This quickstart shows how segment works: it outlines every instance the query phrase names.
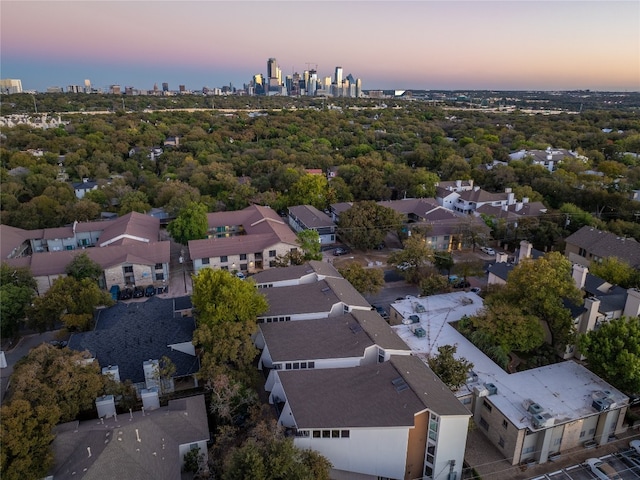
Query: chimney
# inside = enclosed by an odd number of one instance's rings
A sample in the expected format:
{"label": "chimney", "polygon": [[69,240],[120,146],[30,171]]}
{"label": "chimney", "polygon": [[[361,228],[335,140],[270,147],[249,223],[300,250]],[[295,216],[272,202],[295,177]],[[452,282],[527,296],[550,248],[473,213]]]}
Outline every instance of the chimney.
{"label": "chimney", "polygon": [[532,245],[531,243],[523,239],[520,243],[520,247],[518,257],[518,262],[516,263],[519,263],[523,260],[531,257]]}
{"label": "chimney", "polygon": [[588,268],[584,266],[577,264],[573,264],[572,275],[577,288],[582,289],[584,288],[588,271]]}
{"label": "chimney", "polygon": [[627,289],[627,296],[623,313],[627,318],[633,317],[640,316],[640,290],[635,288]]}
{"label": "chimney", "polygon": [[529,199],[530,201],[529,197],[523,197],[522,202],[524,204],[525,204],[529,203]]}
{"label": "chimney", "polygon": [[515,205],[515,212],[522,210],[523,206],[523,202],[516,202]]}
{"label": "chimney", "polygon": [[596,321],[598,316],[599,308],[601,303],[600,300],[594,297],[589,297],[584,299],[584,306],[587,311],[581,315],[579,323],[576,330],[580,333],[586,333],[594,329]]}
{"label": "chimney", "polygon": [[496,255],[496,263],[507,263],[508,257],[508,256],[506,253],[502,252],[497,252]]}
{"label": "chimney", "polygon": [[457,189],[461,188],[462,180],[456,180],[456,188],[459,188]]}

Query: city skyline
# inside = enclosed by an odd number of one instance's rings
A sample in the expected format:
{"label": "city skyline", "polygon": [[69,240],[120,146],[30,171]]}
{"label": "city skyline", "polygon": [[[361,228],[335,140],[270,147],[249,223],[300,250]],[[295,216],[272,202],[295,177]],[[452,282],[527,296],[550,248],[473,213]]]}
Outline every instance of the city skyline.
{"label": "city skyline", "polygon": [[54,86],[82,85],[87,78],[98,88],[113,84],[147,90],[166,82],[173,91],[183,84],[189,90],[248,84],[255,74],[267,75],[267,59],[276,58],[283,77],[318,67],[318,78],[334,77],[336,67],[341,65],[343,78],[350,74],[363,80],[363,89],[580,90],[640,91],[640,2],[632,1],[413,1],[399,2],[365,1],[274,2],[174,1],[124,2],[123,1],[2,1],[0,60],[2,78],[20,78],[24,89],[42,91]]}

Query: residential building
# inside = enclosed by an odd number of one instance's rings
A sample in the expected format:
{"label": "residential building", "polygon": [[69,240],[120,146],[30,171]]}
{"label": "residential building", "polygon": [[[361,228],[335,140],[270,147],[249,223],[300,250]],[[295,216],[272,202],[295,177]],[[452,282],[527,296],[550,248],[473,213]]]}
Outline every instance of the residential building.
{"label": "residential building", "polygon": [[381,478],[408,479],[423,478],[443,479],[461,478],[466,438],[470,413],[428,367],[419,358],[409,355],[392,355],[388,361],[355,367],[305,370],[277,370],[270,401],[280,406],[279,423],[294,432],[294,444],[299,448],[315,450],[330,460],[333,466],[332,478],[339,479],[355,478],[371,480]]}
{"label": "residential building", "polygon": [[252,278],[257,288],[267,288],[280,287],[313,283],[323,280],[328,277],[339,278],[343,278],[333,265],[327,262],[317,261],[312,260],[302,265],[295,266],[291,266],[284,268],[277,268],[264,270],[255,274]]}
{"label": "residential building", "polygon": [[281,370],[294,370],[336,368],[346,368],[374,364],[389,360],[392,355],[410,355],[410,349],[391,329],[384,319],[374,310],[355,310],[350,313],[332,317],[295,322],[261,323],[254,342],[257,348],[263,350],[257,367],[268,372],[265,389],[270,392],[275,381],[273,372]]}
{"label": "residential building", "polygon": [[540,217],[546,213],[547,209],[542,202],[530,202],[528,197],[524,197],[520,202],[516,202],[510,205],[496,206],[486,204],[481,206],[475,210],[475,214],[481,214],[487,217],[493,218],[495,222],[502,220],[511,225],[516,224],[520,220],[524,218]]}
{"label": "residential building", "polygon": [[296,235],[276,212],[267,207],[253,205],[239,211],[208,213],[209,239],[189,241],[189,250],[196,274],[202,268],[233,270],[252,273],[276,266],[276,259],[299,247]]}
{"label": "residential building", "polygon": [[540,165],[551,172],[555,170],[560,163],[566,158],[577,158],[586,162],[588,159],[574,151],[549,147],[544,150],[520,150],[509,155],[510,160],[515,160],[530,159],[534,165]]}
{"label": "residential building", "polygon": [[288,221],[291,228],[296,232],[300,232],[306,230],[313,230],[318,232],[320,242],[322,245],[333,244],[336,240],[336,226],[328,215],[311,205],[301,205],[299,206],[293,206],[288,208]]}
{"label": "residential building", "polygon": [[265,288],[261,290],[268,302],[269,307],[268,311],[258,317],[258,323],[268,323],[288,321],[306,320],[331,317],[358,310],[370,310],[371,306],[357,290],[344,278],[326,277],[315,282],[289,286],[282,286],[278,288]]}
{"label": "residential building", "polygon": [[9,94],[22,93],[23,89],[22,88],[22,84],[20,79],[0,79],[0,94]]}
{"label": "residential building", "polygon": [[484,191],[478,186],[474,186],[470,189],[461,189],[457,187],[442,187],[438,186],[436,190],[436,199],[438,204],[449,210],[465,214],[471,214],[484,205],[489,205],[500,208],[515,204],[515,196],[510,188],[506,188],[504,193],[492,193]]}
{"label": "residential building", "polygon": [[55,427],[53,445],[54,465],[49,472],[49,477],[58,480],[70,480],[78,478],[97,480],[108,480],[119,478],[167,480],[181,480],[185,454],[196,448],[207,459],[207,443],[210,439],[204,395],[185,398],[170,400],[167,406],[153,410],[145,409],[120,416],[114,415],[102,417],[101,421],[92,420],[68,422]]}
{"label": "residential building", "polygon": [[83,178],[81,182],[76,182],[72,184],[76,197],[80,199],[84,198],[85,194],[89,192],[98,188],[98,182],[92,181],[87,178]]}
{"label": "residential building", "polygon": [[[456,356],[472,362],[474,366],[465,384],[455,393],[457,398],[473,412],[474,422],[486,437],[512,465],[531,462],[544,463],[558,455],[591,445],[604,445],[623,430],[623,422],[629,398],[581,365],[571,360],[510,374],[496,364],[454,328],[451,324],[464,316],[475,315],[483,306],[482,299],[474,293],[458,292],[449,294],[400,300],[391,305],[391,320],[399,325],[391,327],[412,349],[415,355],[426,358],[437,352],[438,347],[445,345],[456,345]],[[419,323],[408,321],[409,315],[418,315]],[[419,327],[425,331],[424,335],[414,334]]]}
{"label": "residential building", "polygon": [[[103,373],[108,373],[121,381],[130,380],[139,394],[145,389],[160,388],[161,392],[170,392],[176,389],[196,387],[198,383],[195,375],[200,369],[199,359],[192,342],[195,322],[192,316],[185,316],[176,306],[175,299],[162,299],[158,297],[152,297],[145,302],[119,303],[112,307],[98,311],[96,325],[93,331],[72,334],[67,346],[74,350],[83,351],[87,350],[103,369]],[[164,357],[168,358],[176,368],[171,378],[160,381],[158,377],[158,362]]]}
{"label": "residential building", "polygon": [[75,222],[70,226],[29,231],[0,224],[0,236],[2,240],[0,255],[7,264],[17,267],[26,267],[30,269],[37,283],[39,295],[44,294],[58,277],[66,275],[65,268],[77,254],[84,253],[104,269],[104,275],[99,281],[101,286],[108,289],[113,285],[147,285],[164,286],[169,277],[170,251],[170,241],[159,241],[159,220],[136,212],[132,212],[114,220],[91,222]]}
{"label": "residential building", "polygon": [[634,268],[640,269],[640,245],[635,239],[622,237],[612,233],[599,230],[593,227],[584,226],[565,239],[566,244],[565,249],[565,255],[571,262],[580,264],[588,267],[593,262],[601,263],[604,258],[614,257]]}

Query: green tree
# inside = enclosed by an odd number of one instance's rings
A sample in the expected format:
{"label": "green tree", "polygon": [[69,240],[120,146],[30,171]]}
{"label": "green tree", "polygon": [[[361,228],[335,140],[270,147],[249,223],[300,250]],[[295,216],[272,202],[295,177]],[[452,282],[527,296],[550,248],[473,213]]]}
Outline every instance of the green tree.
{"label": "green tree", "polygon": [[340,215],[338,226],[338,232],[339,236],[356,248],[366,250],[371,249],[383,242],[388,232],[399,232],[402,224],[402,217],[392,209],[379,205],[373,201],[355,202],[352,207]]}
{"label": "green tree", "polygon": [[570,232],[574,232],[585,226],[603,226],[602,222],[589,213],[583,210],[573,203],[565,203],[561,205],[559,211],[566,216],[565,222],[565,226]]}
{"label": "green tree", "polygon": [[192,301],[197,313],[198,325],[194,334],[194,342],[203,349],[201,373],[204,379],[209,382],[224,370],[231,368],[233,372],[241,375],[253,371],[252,363],[257,353],[250,336],[257,330],[257,316],[267,311],[268,307],[266,299],[255,287],[252,281],[244,281],[226,271],[221,270],[203,269],[193,277],[193,288]]}
{"label": "green tree", "polygon": [[297,241],[300,245],[304,253],[304,261],[315,260],[322,260],[321,246],[319,234],[316,230],[309,229],[301,231],[297,234]]}
{"label": "green tree", "polygon": [[131,212],[145,213],[152,209],[147,196],[143,191],[131,191],[126,193],[125,193],[121,200],[120,205],[119,214],[124,215]]}
{"label": "green tree", "polygon": [[33,407],[29,401],[22,399],[17,399],[8,403],[4,403],[0,410],[0,415],[2,419],[0,423],[0,438],[2,442],[2,449],[0,453],[0,474],[4,480],[20,480],[28,478],[44,478],[53,461],[53,456],[50,445],[54,437],[52,430],[59,418],[60,413],[56,405],[40,405]]}
{"label": "green tree", "polygon": [[19,322],[25,318],[26,312],[35,295],[36,283],[29,270],[25,268],[14,268],[4,263],[0,267],[0,325],[2,337],[9,338],[16,334],[19,329]]}
{"label": "green tree", "polygon": [[203,203],[191,203],[182,210],[176,219],[169,223],[167,229],[171,236],[178,242],[185,245],[191,240],[203,239],[206,238],[208,229],[207,208]]}
{"label": "green tree", "polygon": [[84,251],[75,257],[65,268],[65,272],[71,277],[77,280],[81,280],[87,278],[97,282],[99,278],[103,275],[103,270],[101,266],[90,258]]}
{"label": "green tree", "polygon": [[432,257],[433,251],[427,243],[425,238],[426,232],[414,229],[411,236],[406,239],[403,244],[403,249],[392,253],[388,258],[388,264],[399,266],[398,265],[404,264],[408,267],[401,271],[407,281],[414,283],[418,283],[423,275],[423,270]]}
{"label": "green tree", "polygon": [[447,276],[450,276],[451,270],[454,266],[455,262],[452,253],[447,251],[438,251],[433,253],[432,257],[432,261],[434,265],[439,272],[446,271]]}
{"label": "green tree", "polygon": [[572,277],[572,263],[559,252],[550,252],[537,260],[527,259],[520,262],[509,274],[505,288],[502,294],[505,302],[519,306],[523,314],[536,316],[548,326],[551,337],[550,342],[557,351],[563,351],[567,344],[573,343],[574,331],[573,322],[569,310],[564,307],[562,299],[568,299],[576,304],[580,304],[582,297]]}
{"label": "green tree", "polygon": [[322,211],[328,206],[328,183],[327,178],[323,175],[317,175],[307,174],[300,177],[290,188],[287,202],[291,205],[311,205]]}
{"label": "green tree", "polygon": [[585,356],[589,369],[625,393],[632,394],[640,393],[640,317],[626,318],[622,317],[601,324],[600,328],[580,336],[578,345],[581,353]]}
{"label": "green tree", "polygon": [[443,276],[436,273],[432,273],[425,276],[421,279],[419,284],[421,295],[433,295],[440,292],[445,291],[449,285],[447,278]]}
{"label": "green tree", "polygon": [[616,257],[608,257],[603,259],[601,263],[597,262],[592,262],[589,269],[592,274],[603,279],[612,284],[625,288],[640,287],[640,272],[626,263],[620,260]]}
{"label": "green tree", "polygon": [[463,357],[456,358],[457,347],[452,345],[445,345],[438,347],[438,354],[435,356],[430,356],[428,360],[428,365],[433,371],[451,390],[455,391],[461,386],[465,384],[469,371],[473,369],[473,364]]}
{"label": "green tree", "polygon": [[357,290],[362,294],[376,294],[384,287],[384,272],[378,268],[365,268],[357,262],[351,262],[338,267],[338,272]]}
{"label": "green tree", "polygon": [[483,330],[490,338],[492,344],[500,346],[505,355],[513,351],[530,352],[544,343],[544,331],[537,317],[523,313],[517,305],[496,300],[496,296],[492,296],[485,304],[485,308],[477,315],[470,318],[472,324],[475,328]]}

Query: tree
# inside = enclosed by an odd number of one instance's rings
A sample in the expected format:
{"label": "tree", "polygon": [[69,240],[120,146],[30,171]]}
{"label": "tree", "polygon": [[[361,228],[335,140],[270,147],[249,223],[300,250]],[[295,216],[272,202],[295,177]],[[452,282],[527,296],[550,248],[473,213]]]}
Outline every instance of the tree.
{"label": "tree", "polygon": [[589,268],[592,274],[603,279],[612,284],[625,288],[640,287],[640,272],[626,263],[620,260],[616,257],[606,257],[600,262],[592,262]]}
{"label": "tree", "polygon": [[433,252],[432,258],[432,262],[439,272],[446,271],[447,276],[450,276],[451,270],[454,266],[455,262],[453,256],[451,253],[452,252],[444,251]]}
{"label": "tree", "polygon": [[147,196],[143,191],[130,191],[125,193],[121,200],[119,214],[124,215],[131,212],[145,213],[152,209]]}
{"label": "tree", "polygon": [[17,399],[8,403],[4,403],[1,408],[0,438],[2,442],[2,449],[0,453],[0,475],[7,480],[19,480],[27,478],[44,478],[53,461],[53,456],[50,445],[54,437],[52,430],[59,418],[60,413],[56,405],[41,405],[33,407],[29,401],[22,399]]}
{"label": "tree", "polygon": [[483,330],[490,338],[492,344],[499,345],[505,355],[513,351],[530,352],[544,343],[544,331],[537,317],[523,313],[517,305],[513,305],[496,299],[495,294],[485,304],[485,308],[477,315],[470,318],[472,324],[475,328]]}
{"label": "tree", "polygon": [[572,277],[572,263],[559,252],[550,252],[538,259],[526,259],[520,262],[509,274],[505,288],[502,293],[505,302],[517,305],[525,315],[533,315],[539,319],[547,325],[551,336],[550,342],[557,351],[563,351],[567,344],[573,343],[574,327],[570,311],[564,307],[563,300],[567,299],[576,304],[580,304],[582,297]]}
{"label": "tree", "polygon": [[626,318],[622,317],[601,324],[600,328],[579,337],[579,350],[585,356],[589,369],[625,393],[632,394],[640,393],[640,317]]}
{"label": "tree", "polygon": [[71,277],[77,280],[81,280],[87,278],[97,282],[103,273],[103,269],[98,263],[93,261],[84,251],[75,257],[65,268],[65,272]]}
{"label": "tree", "polygon": [[327,196],[328,192],[328,183],[327,178],[323,175],[317,175],[307,174],[300,177],[290,188],[287,202],[291,205],[311,205],[322,211],[327,208],[328,202]]}
{"label": "tree", "polygon": [[104,388],[104,377],[101,373],[98,363],[89,361],[90,356],[89,352],[78,352],[67,348],[61,349],[44,343],[34,349],[16,365],[11,380],[11,384],[9,392],[11,401],[22,399],[28,401],[34,409],[40,406],[47,408],[57,408],[60,414],[54,423],[72,421],[80,412],[93,408],[95,398],[99,396]]}
{"label": "tree", "polygon": [[362,294],[376,294],[384,287],[384,273],[381,269],[375,268],[370,268],[366,269],[356,262],[351,262],[339,267],[338,268],[338,272],[357,290]]}
{"label": "tree", "polygon": [[0,268],[0,332],[3,338],[10,338],[18,332],[19,326],[19,322],[25,318],[25,314],[35,295],[36,283],[29,270],[25,268],[13,268],[3,262]]}
{"label": "tree", "polygon": [[259,401],[257,393],[240,382],[234,380],[226,374],[220,373],[212,380],[212,394],[210,408],[211,413],[215,414],[219,424],[233,424],[241,418],[247,416],[250,408],[256,405]]}
{"label": "tree", "polygon": [[169,223],[167,230],[178,243],[185,245],[191,240],[203,239],[206,238],[208,229],[207,208],[205,204],[192,202],[182,210],[176,219]]}
{"label": "tree", "polygon": [[266,298],[256,289],[252,281],[242,280],[226,271],[221,270],[203,269],[193,277],[193,288],[192,301],[197,313],[198,326],[194,334],[194,342],[202,348],[202,361],[201,374],[210,383],[217,374],[226,369],[232,369],[233,373],[242,374],[253,371],[252,363],[257,353],[250,336],[257,330],[256,317],[268,309]]}
{"label": "tree", "polygon": [[300,245],[304,253],[304,261],[315,260],[322,260],[321,246],[319,234],[316,230],[309,229],[301,231],[297,234],[297,241]]}
{"label": "tree", "polygon": [[330,480],[329,472],[332,466],[327,459],[318,453],[310,450],[303,450],[295,447],[292,438],[285,438],[281,427],[273,425],[268,426],[263,423],[258,425],[251,434],[250,438],[244,442],[242,446],[233,450],[225,463],[225,470],[222,476],[223,480],[243,480],[249,478],[259,478],[265,480],[293,479],[310,480]]}
{"label": "tree", "polygon": [[433,371],[450,389],[455,391],[461,386],[465,384],[469,371],[473,369],[473,364],[463,357],[457,358],[454,356],[458,348],[454,345],[443,345],[438,348],[438,355],[429,357],[428,364]]}
{"label": "tree", "polygon": [[424,295],[432,295],[446,290],[449,285],[448,279],[445,277],[435,273],[424,276],[420,281],[419,285],[421,294]]}
{"label": "tree", "polygon": [[393,252],[388,258],[388,263],[395,265],[407,264],[407,269],[401,270],[406,280],[412,283],[418,283],[422,277],[422,271],[425,266],[431,259],[433,254],[432,250],[425,240],[426,231],[414,229],[411,236],[404,241],[402,250]]}
{"label": "tree", "polygon": [[367,250],[373,248],[383,242],[388,232],[399,232],[402,224],[402,217],[392,209],[379,205],[373,201],[355,202],[352,207],[340,215],[338,226],[338,234],[346,241],[356,248]]}

